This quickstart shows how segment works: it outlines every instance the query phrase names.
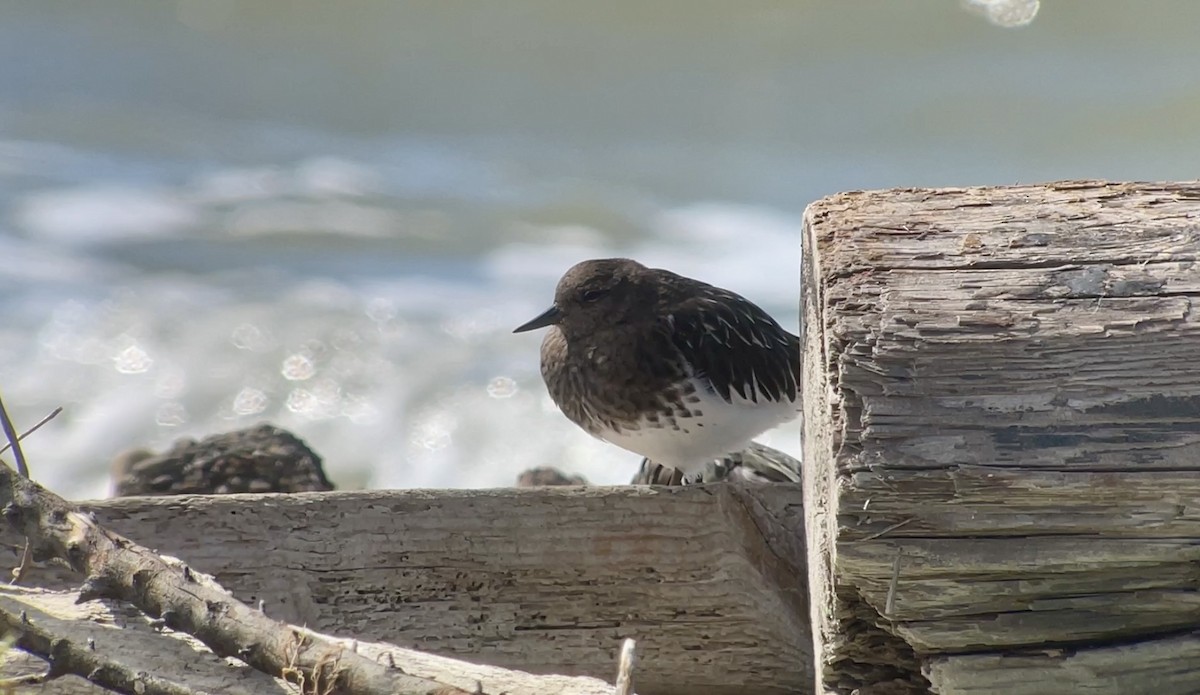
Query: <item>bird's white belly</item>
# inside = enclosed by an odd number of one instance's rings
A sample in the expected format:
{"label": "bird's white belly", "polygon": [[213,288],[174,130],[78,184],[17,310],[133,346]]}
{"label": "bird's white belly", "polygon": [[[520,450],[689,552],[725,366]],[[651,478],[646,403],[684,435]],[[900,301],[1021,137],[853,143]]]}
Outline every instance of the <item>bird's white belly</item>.
{"label": "bird's white belly", "polygon": [[700,471],[705,464],[723,456],[744,449],[754,437],[799,415],[800,400],[791,401],[751,403],[733,394],[733,403],[729,403],[701,388],[696,391],[701,401],[692,406],[692,410],[699,410],[701,415],[672,421],[661,420],[657,422],[644,418],[634,427],[624,428],[618,432],[609,430],[597,433],[600,438],[629,451],[642,455],[657,463],[674,467],[686,474]]}

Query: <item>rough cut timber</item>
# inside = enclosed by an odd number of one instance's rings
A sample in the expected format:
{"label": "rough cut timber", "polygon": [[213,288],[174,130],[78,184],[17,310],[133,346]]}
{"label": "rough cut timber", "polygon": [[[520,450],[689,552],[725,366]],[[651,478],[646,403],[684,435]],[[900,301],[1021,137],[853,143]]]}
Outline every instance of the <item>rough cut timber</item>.
{"label": "rough cut timber", "polygon": [[[462,491],[398,491],[128,498],[85,504],[105,527],[186,561],[253,606],[260,600],[269,616],[335,635],[388,642],[446,656],[533,672],[596,676],[612,683],[622,638],[633,637],[639,643],[635,685],[638,694],[720,695],[749,692],[771,694],[810,692],[813,680],[801,528],[803,515],[799,486],[720,484],[679,488],[551,488]],[[33,569],[28,583],[51,589],[76,587],[79,580],[64,569],[48,566]],[[15,566],[24,541],[6,531],[1,543]]]}
{"label": "rough cut timber", "polygon": [[1200,183],[1134,184],[1075,181],[1035,186],[857,192],[837,195],[809,205],[804,219],[805,471],[808,555],[819,690],[843,693],[1031,694],[1076,692],[1181,694],[1200,692],[1200,513]]}

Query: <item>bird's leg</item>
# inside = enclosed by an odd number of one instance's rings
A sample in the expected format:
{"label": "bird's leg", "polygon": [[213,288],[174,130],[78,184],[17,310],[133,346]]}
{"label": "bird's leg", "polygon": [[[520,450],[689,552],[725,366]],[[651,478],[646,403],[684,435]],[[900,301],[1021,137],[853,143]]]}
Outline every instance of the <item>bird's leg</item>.
{"label": "bird's leg", "polygon": [[651,485],[674,486],[685,484],[681,473],[675,468],[656,463],[645,457],[631,483],[635,485]]}

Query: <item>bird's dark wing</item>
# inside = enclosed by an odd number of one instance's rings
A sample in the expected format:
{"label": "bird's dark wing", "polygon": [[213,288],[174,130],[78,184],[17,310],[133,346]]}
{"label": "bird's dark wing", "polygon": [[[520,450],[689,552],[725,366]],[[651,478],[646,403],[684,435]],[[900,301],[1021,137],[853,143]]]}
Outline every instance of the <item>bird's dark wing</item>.
{"label": "bird's dark wing", "polygon": [[762,309],[737,294],[704,284],[700,291],[675,304],[667,314],[667,328],[674,344],[692,366],[697,376],[709,382],[714,392],[727,402],[731,401],[733,393],[753,402],[761,400],[796,400],[800,376],[799,338],[785,330]]}

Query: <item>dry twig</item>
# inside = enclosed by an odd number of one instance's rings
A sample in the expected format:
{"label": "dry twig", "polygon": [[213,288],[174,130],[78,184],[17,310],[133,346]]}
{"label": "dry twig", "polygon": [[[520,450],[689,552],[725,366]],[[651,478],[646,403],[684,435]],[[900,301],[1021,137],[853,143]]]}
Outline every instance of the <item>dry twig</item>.
{"label": "dry twig", "polygon": [[[0,449],[0,455],[12,447],[17,464],[17,470],[24,478],[29,478],[29,469],[20,442],[27,436],[55,417],[63,410],[60,406],[28,430],[24,434],[18,435],[3,403],[4,399],[0,398],[0,425],[8,441],[7,445]],[[12,571],[11,584],[17,584],[28,572],[32,563],[32,556],[30,542],[27,537],[19,566]]]}
{"label": "dry twig", "polygon": [[[22,441],[63,412],[63,408],[59,406],[52,411],[23,433],[17,438],[17,442]],[[0,454],[4,453],[14,446],[11,441],[0,448]],[[3,402],[0,402],[1,407]]]}
{"label": "dry twig", "polygon": [[633,671],[636,664],[636,641],[628,638],[623,641],[619,658],[619,666],[615,686],[614,695],[633,695]]}

